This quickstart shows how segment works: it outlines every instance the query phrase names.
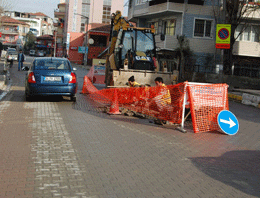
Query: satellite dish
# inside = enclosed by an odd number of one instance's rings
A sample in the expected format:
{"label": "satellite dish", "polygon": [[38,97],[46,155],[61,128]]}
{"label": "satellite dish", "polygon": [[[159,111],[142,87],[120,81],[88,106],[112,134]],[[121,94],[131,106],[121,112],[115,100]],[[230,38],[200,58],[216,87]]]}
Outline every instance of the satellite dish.
{"label": "satellite dish", "polygon": [[92,45],[94,42],[94,41],[91,37],[88,42],[90,42],[88,43]]}

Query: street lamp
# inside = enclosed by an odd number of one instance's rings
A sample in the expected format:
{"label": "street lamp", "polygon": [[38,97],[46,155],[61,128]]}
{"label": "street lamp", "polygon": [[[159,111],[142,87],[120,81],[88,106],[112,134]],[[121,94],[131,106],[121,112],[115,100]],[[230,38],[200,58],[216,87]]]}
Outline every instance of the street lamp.
{"label": "street lamp", "polygon": [[86,23],[84,24],[87,24],[86,34],[85,39],[85,47],[84,62],[84,66],[87,66],[87,53],[88,39],[88,31],[89,17],[76,13],[73,14],[78,15],[82,17],[86,18]]}

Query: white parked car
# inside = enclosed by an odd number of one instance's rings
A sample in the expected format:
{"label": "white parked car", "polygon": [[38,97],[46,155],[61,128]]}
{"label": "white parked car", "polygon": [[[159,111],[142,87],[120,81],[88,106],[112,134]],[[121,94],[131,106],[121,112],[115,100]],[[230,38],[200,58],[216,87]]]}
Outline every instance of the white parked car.
{"label": "white parked car", "polygon": [[35,50],[30,50],[29,55],[31,56],[35,56],[36,53]]}

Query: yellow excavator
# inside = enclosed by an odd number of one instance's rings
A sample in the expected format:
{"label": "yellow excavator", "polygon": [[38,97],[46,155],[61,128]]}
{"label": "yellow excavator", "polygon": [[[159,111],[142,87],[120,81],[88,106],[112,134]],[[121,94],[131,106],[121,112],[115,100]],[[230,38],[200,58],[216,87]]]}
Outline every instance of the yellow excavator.
{"label": "yellow excavator", "polygon": [[107,52],[106,61],[105,83],[107,87],[125,87],[129,77],[134,76],[137,82],[143,85],[147,85],[154,86],[154,79],[157,77],[162,77],[166,85],[167,84],[176,84],[178,74],[171,72],[165,72],[159,71],[158,61],[156,59],[156,53],[155,36],[154,38],[155,31],[154,27],[148,28],[139,27],[135,27],[127,20],[121,15],[121,11],[116,11],[116,13],[113,13],[111,19],[110,45]]}

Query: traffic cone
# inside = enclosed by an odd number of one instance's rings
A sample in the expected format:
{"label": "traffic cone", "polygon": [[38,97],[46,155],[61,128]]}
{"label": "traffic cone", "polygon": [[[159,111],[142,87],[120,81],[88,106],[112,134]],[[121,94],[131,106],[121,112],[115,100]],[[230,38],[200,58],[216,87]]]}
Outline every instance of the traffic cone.
{"label": "traffic cone", "polygon": [[117,89],[115,89],[114,94],[113,100],[111,105],[110,108],[110,112],[109,110],[108,114],[113,115],[117,115],[121,114],[119,110],[118,97],[117,93]]}

